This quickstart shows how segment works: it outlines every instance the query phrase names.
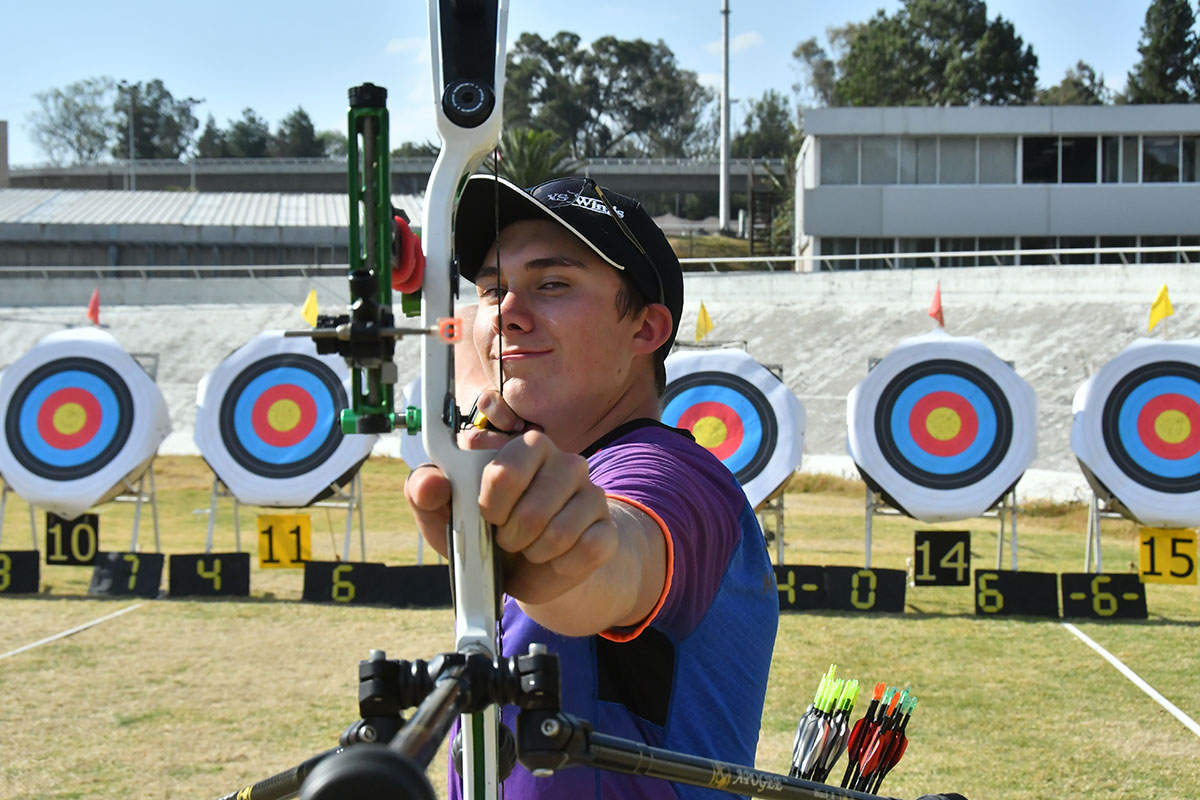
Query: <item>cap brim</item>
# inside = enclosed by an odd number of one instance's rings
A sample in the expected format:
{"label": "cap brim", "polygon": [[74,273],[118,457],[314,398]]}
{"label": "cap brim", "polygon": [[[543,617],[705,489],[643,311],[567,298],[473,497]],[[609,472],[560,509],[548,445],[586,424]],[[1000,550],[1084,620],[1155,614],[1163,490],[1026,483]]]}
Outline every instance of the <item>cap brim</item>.
{"label": "cap brim", "polygon": [[562,226],[612,267],[624,271],[624,267],[602,251],[569,222],[530,194],[506,179],[498,176],[479,174],[470,177],[464,186],[455,215],[454,239],[460,274],[472,283],[481,268],[485,256],[496,240],[500,230],[515,222],[528,219],[548,219]]}

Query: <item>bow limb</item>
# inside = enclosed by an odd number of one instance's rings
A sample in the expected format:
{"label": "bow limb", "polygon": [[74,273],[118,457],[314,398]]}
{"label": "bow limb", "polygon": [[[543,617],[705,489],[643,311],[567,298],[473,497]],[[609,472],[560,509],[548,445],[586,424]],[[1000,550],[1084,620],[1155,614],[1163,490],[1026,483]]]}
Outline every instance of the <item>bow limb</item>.
{"label": "bow limb", "polygon": [[[501,128],[507,15],[506,0],[431,0],[428,4],[435,108],[441,147],[426,190],[423,229],[427,265],[423,289],[423,324],[427,329],[453,314],[455,275],[451,251],[454,204],[460,179],[497,145]],[[453,345],[435,336],[422,336],[422,374],[423,440],[426,451],[450,481],[452,497],[452,520],[449,540],[454,589],[456,650],[482,651],[496,658],[499,585],[492,536],[480,516],[478,501],[482,472],[493,452],[460,450],[457,445]],[[498,761],[499,729],[497,708],[462,718],[464,796],[472,800],[492,800],[499,795]]]}

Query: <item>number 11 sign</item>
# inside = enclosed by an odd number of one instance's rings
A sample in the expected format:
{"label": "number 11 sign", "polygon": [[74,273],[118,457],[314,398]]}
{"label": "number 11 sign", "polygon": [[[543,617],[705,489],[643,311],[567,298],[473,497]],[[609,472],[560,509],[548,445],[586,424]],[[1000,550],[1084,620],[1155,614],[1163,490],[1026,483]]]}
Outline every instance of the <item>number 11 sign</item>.
{"label": "number 11 sign", "polygon": [[260,515],[258,518],[259,568],[303,568],[305,563],[311,560],[311,522],[308,514],[296,514],[294,515]]}

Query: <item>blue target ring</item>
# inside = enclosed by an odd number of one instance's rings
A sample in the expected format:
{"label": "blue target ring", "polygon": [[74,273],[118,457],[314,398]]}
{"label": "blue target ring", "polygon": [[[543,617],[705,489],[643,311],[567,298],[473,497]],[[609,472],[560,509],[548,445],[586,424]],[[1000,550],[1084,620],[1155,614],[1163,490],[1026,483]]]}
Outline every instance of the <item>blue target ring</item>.
{"label": "blue target ring", "polygon": [[689,409],[703,403],[714,403],[728,407],[737,417],[741,425],[741,441],[733,452],[722,457],[722,461],[743,486],[761,474],[771,459],[779,434],[779,425],[772,407],[763,392],[751,382],[740,376],[723,372],[703,371],[685,375],[667,385],[663,398],[664,409],[662,420],[664,424],[676,426]]}
{"label": "blue target ring", "polygon": [[[50,361],[30,373],[18,386],[9,404],[5,422],[5,432],[10,449],[19,463],[35,475],[52,480],[76,480],[95,473],[114,459],[127,442],[133,425],[133,404],[131,394],[123,379],[109,366],[94,359],[75,357]],[[77,447],[59,447],[46,440],[39,428],[39,415],[55,393],[65,390],[76,390],[87,395],[90,403],[100,414],[99,425],[91,435]]]}
{"label": "blue target ring", "polygon": [[[266,478],[290,478],[313,471],[330,458],[342,442],[343,437],[337,422],[338,409],[348,406],[345,390],[338,376],[326,365],[316,358],[293,353],[286,353],[262,359],[249,366],[236,376],[222,398],[219,413],[220,433],[230,456],[247,471]],[[315,409],[315,419],[311,420],[311,430],[296,444],[281,447],[269,444],[255,428],[252,414],[255,404],[264,392],[282,386],[291,387],[307,396]]]}
{"label": "blue target ring", "polygon": [[743,433],[741,442],[732,454],[722,460],[730,471],[736,473],[748,466],[760,447],[763,439],[763,427],[757,411],[744,394],[724,386],[703,386],[688,388],[676,395],[667,405],[663,413],[663,423],[675,426],[687,409],[701,402],[716,402],[728,406],[741,420]]}
{"label": "blue target ring", "polygon": [[[320,448],[336,421],[337,410],[325,384],[310,371],[294,367],[277,367],[261,373],[247,384],[238,396],[234,409],[234,432],[248,454],[268,464],[277,465],[292,463],[303,459]],[[255,429],[252,418],[253,407],[264,391],[280,385],[291,385],[308,394],[316,409],[316,418],[309,433],[298,443],[283,448],[266,443]]]}
{"label": "blue target ring", "polygon": [[[890,416],[890,429],[896,449],[914,468],[939,476],[953,475],[970,470],[988,455],[997,433],[997,418],[992,402],[976,383],[954,374],[939,374],[922,377],[907,385],[898,395]],[[952,456],[940,456],[926,451],[913,439],[910,429],[910,421],[914,408],[921,399],[935,391],[946,391],[956,394],[968,403],[975,412],[978,420],[978,430],[973,441],[962,452]]]}
{"label": "blue target ring", "polygon": [[[1012,410],[1003,392],[995,381],[979,368],[965,362],[951,359],[931,359],[910,366],[893,377],[881,391],[874,415],[875,436],[882,456],[903,478],[921,487],[939,490],[959,489],[983,481],[1000,466],[1011,446],[1013,434]],[[961,452],[946,457],[930,453],[913,439],[910,428],[913,410],[921,400],[934,392],[944,392],[957,396],[975,412],[978,426],[974,438]]]}
{"label": "blue target ring", "polygon": [[1200,367],[1189,363],[1164,361],[1147,364],[1129,372],[1114,387],[1104,405],[1101,420],[1101,427],[1106,447],[1116,466],[1130,478],[1152,490],[1175,494],[1189,493],[1200,490],[1200,451],[1178,459],[1163,458],[1151,451],[1138,428],[1139,417],[1148,404],[1166,395],[1177,395],[1193,403],[1200,402]]}

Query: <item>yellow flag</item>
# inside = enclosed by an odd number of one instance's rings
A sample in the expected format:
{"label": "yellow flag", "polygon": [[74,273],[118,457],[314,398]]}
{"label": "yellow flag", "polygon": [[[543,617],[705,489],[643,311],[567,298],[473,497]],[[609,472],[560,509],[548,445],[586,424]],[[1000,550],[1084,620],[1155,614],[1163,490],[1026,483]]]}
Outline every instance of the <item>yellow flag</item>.
{"label": "yellow flag", "polygon": [[1174,311],[1169,297],[1167,285],[1164,284],[1153,302],[1150,312],[1148,331],[1152,332],[1156,325],[1165,318],[1173,315]]}
{"label": "yellow flag", "polygon": [[316,327],[318,314],[318,304],[316,290],[311,289],[302,307],[301,312],[303,319],[312,327]]}
{"label": "yellow flag", "polygon": [[696,328],[696,341],[699,342],[710,332],[715,328],[714,324],[702,301],[698,313]]}

